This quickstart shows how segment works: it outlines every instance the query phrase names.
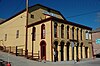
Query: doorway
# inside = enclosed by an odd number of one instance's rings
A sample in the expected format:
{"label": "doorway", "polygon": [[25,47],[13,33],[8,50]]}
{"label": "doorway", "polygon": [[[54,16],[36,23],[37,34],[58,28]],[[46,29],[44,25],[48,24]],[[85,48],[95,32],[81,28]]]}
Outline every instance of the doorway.
{"label": "doorway", "polygon": [[61,52],[60,50],[61,54],[61,61],[65,60],[64,59],[64,42],[61,42],[60,46],[61,44]]}
{"label": "doorway", "polygon": [[88,47],[85,47],[85,53],[87,59],[88,57]]}
{"label": "doorway", "polygon": [[54,57],[54,61],[58,61],[58,41],[55,41],[54,44],[54,50],[55,54]]}
{"label": "doorway", "polygon": [[70,43],[68,41],[67,46],[67,61],[69,61],[69,49]]}
{"label": "doorway", "polygon": [[41,59],[45,59],[46,61],[46,42],[45,41],[41,41],[40,43],[40,47],[41,55]]}

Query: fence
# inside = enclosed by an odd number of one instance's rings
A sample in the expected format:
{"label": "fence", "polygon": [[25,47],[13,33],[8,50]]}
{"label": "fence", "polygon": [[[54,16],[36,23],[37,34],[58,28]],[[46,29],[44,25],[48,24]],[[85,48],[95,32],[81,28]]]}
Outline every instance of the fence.
{"label": "fence", "polygon": [[14,54],[17,56],[19,55],[23,55],[23,46],[22,45],[20,46],[6,46],[8,47],[5,46],[2,51]]}
{"label": "fence", "polygon": [[[22,46],[6,46],[8,47],[5,46],[2,51],[13,54],[17,56],[25,56],[25,50],[23,49],[24,45],[20,45]],[[41,59],[40,58],[40,56],[39,51],[36,53],[28,52],[28,59],[37,60]]]}
{"label": "fence", "polygon": [[34,60],[39,60],[40,58],[39,54],[40,56],[39,52],[39,50],[37,53],[33,53],[32,55],[32,52],[28,52],[28,58]]}

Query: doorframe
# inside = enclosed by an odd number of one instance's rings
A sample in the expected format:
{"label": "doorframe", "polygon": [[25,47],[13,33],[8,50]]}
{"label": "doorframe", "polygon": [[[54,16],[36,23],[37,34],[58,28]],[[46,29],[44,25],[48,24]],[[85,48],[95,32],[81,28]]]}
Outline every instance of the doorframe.
{"label": "doorframe", "polygon": [[43,59],[42,54],[42,48],[44,45],[45,49],[45,53],[44,51],[45,55],[44,59],[46,60],[46,43],[43,39],[40,43],[40,54],[41,52],[40,56],[42,60]]}
{"label": "doorframe", "polygon": [[64,61],[64,41],[61,41],[60,44],[60,51],[61,57],[61,61]]}

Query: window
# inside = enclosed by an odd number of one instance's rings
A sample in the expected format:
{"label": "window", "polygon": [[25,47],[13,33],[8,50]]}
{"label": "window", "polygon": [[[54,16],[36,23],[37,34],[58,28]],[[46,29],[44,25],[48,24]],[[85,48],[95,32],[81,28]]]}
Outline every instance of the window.
{"label": "window", "polygon": [[31,14],[31,18],[34,18],[34,15]]}
{"label": "window", "polygon": [[92,38],[92,34],[93,33],[89,32],[89,37],[90,41]]}
{"label": "window", "polygon": [[48,9],[46,10],[49,12],[52,10]]}
{"label": "window", "polygon": [[82,28],[80,31],[80,37],[82,41]]}
{"label": "window", "polygon": [[54,37],[57,38],[57,23],[54,23]]}
{"label": "window", "polygon": [[69,39],[69,26],[67,26],[67,39]]}
{"label": "window", "polygon": [[7,41],[7,34],[5,34],[5,41]]}
{"label": "window", "polygon": [[19,30],[17,30],[16,34],[16,38],[19,38]]}
{"label": "window", "polygon": [[36,37],[36,29],[37,28],[33,27],[32,32],[32,41],[34,41]]}
{"label": "window", "polygon": [[78,39],[78,31],[79,29],[77,27],[77,41]]}
{"label": "window", "polygon": [[72,38],[74,41],[74,27],[72,27]]}
{"label": "window", "polygon": [[61,38],[64,38],[64,25],[61,25]]}
{"label": "window", "polygon": [[88,36],[88,31],[86,31],[86,39],[88,39],[89,35]]}
{"label": "window", "polygon": [[43,23],[41,26],[41,39],[45,39],[45,25]]}

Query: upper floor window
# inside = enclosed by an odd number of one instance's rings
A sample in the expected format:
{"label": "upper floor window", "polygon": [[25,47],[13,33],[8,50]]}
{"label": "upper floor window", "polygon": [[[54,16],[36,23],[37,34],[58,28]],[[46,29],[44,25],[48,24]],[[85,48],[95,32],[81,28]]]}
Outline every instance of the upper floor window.
{"label": "upper floor window", "polygon": [[7,41],[7,34],[5,34],[5,41]]}
{"label": "upper floor window", "polygon": [[82,41],[82,28],[80,31],[80,38]]}
{"label": "upper floor window", "polygon": [[74,27],[72,27],[72,39],[74,39]]}
{"label": "upper floor window", "polygon": [[86,32],[86,39],[90,38],[89,37],[89,34],[87,30]]}
{"label": "upper floor window", "polygon": [[62,23],[61,28],[61,38],[64,38],[64,25]]}
{"label": "upper floor window", "polygon": [[45,31],[46,33],[45,29],[45,25],[43,23],[41,26],[41,39],[45,39]]}
{"label": "upper floor window", "polygon": [[30,18],[34,18],[34,15],[33,14],[29,15],[32,17]]}
{"label": "upper floor window", "polygon": [[17,30],[16,34],[16,38],[19,38],[19,30]]}
{"label": "upper floor window", "polygon": [[79,29],[77,27],[77,41],[78,39],[78,33]]}
{"label": "upper floor window", "polygon": [[69,39],[69,26],[67,26],[67,39]]}
{"label": "upper floor window", "polygon": [[92,38],[92,34],[93,33],[89,32],[89,37],[90,41]]}
{"label": "upper floor window", "polygon": [[32,41],[34,41],[36,37],[36,28],[34,26],[32,29]]}
{"label": "upper floor window", "polygon": [[54,37],[57,38],[57,23],[54,23]]}

